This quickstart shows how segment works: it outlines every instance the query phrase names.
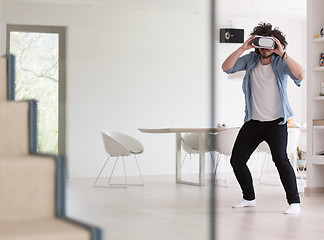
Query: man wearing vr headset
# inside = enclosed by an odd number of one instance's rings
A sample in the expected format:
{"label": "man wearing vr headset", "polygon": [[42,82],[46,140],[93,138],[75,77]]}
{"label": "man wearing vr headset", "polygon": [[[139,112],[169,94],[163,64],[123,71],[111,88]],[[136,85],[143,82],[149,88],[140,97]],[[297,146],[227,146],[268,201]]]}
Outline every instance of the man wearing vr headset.
{"label": "man wearing vr headset", "polygon": [[[244,123],[237,137],[232,151],[231,162],[235,175],[239,183],[243,193],[243,200],[233,206],[233,208],[252,207],[256,205],[254,191],[251,174],[246,164],[249,158],[253,152],[262,141],[267,142],[271,150],[272,157],[280,176],[286,195],[289,206],[284,214],[296,214],[300,213],[300,204],[295,173],[290,163],[286,153],[287,141],[287,121],[293,114],[292,110],[289,104],[287,94],[287,81],[288,75],[298,87],[304,77],[304,69],[292,58],[284,51],[287,44],[285,37],[277,27],[273,29],[271,24],[261,23],[255,27],[247,40],[225,60],[222,66],[223,71],[229,74],[244,70],[246,71],[242,86],[245,97],[245,116]],[[255,51],[252,51],[245,55],[241,56],[245,51],[255,47]]]}

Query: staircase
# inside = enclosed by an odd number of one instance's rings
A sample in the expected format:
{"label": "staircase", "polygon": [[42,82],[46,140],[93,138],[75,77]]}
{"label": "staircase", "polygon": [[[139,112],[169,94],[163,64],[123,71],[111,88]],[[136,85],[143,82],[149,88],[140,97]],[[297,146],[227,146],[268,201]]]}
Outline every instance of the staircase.
{"label": "staircase", "polygon": [[0,57],[0,240],[102,240],[101,230],[83,223],[68,218],[65,214],[65,160],[63,156],[56,156],[37,154],[37,104],[34,100],[28,101],[14,101],[14,59],[12,55],[4,57]]}

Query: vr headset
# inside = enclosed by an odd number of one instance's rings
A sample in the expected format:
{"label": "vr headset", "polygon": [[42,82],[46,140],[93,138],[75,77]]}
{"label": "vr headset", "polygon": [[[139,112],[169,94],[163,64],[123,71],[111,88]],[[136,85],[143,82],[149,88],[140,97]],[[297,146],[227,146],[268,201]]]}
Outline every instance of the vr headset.
{"label": "vr headset", "polygon": [[257,48],[276,49],[277,45],[275,41],[272,37],[262,36],[255,36],[252,41],[252,45]]}

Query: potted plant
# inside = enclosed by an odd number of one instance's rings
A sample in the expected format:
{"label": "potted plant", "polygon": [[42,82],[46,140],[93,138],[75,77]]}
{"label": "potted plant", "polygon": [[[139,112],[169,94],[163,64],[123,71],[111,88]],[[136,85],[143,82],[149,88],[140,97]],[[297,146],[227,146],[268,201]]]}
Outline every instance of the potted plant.
{"label": "potted plant", "polygon": [[306,160],[305,158],[306,152],[302,150],[297,146],[297,166],[300,167],[304,167],[302,168],[306,167]]}

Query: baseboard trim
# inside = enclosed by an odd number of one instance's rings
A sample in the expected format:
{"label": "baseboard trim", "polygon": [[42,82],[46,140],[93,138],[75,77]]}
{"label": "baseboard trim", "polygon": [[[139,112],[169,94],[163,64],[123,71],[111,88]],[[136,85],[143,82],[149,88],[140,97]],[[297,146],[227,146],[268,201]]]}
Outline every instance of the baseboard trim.
{"label": "baseboard trim", "polygon": [[304,190],[305,195],[311,196],[315,194],[324,194],[324,187],[306,187]]}

